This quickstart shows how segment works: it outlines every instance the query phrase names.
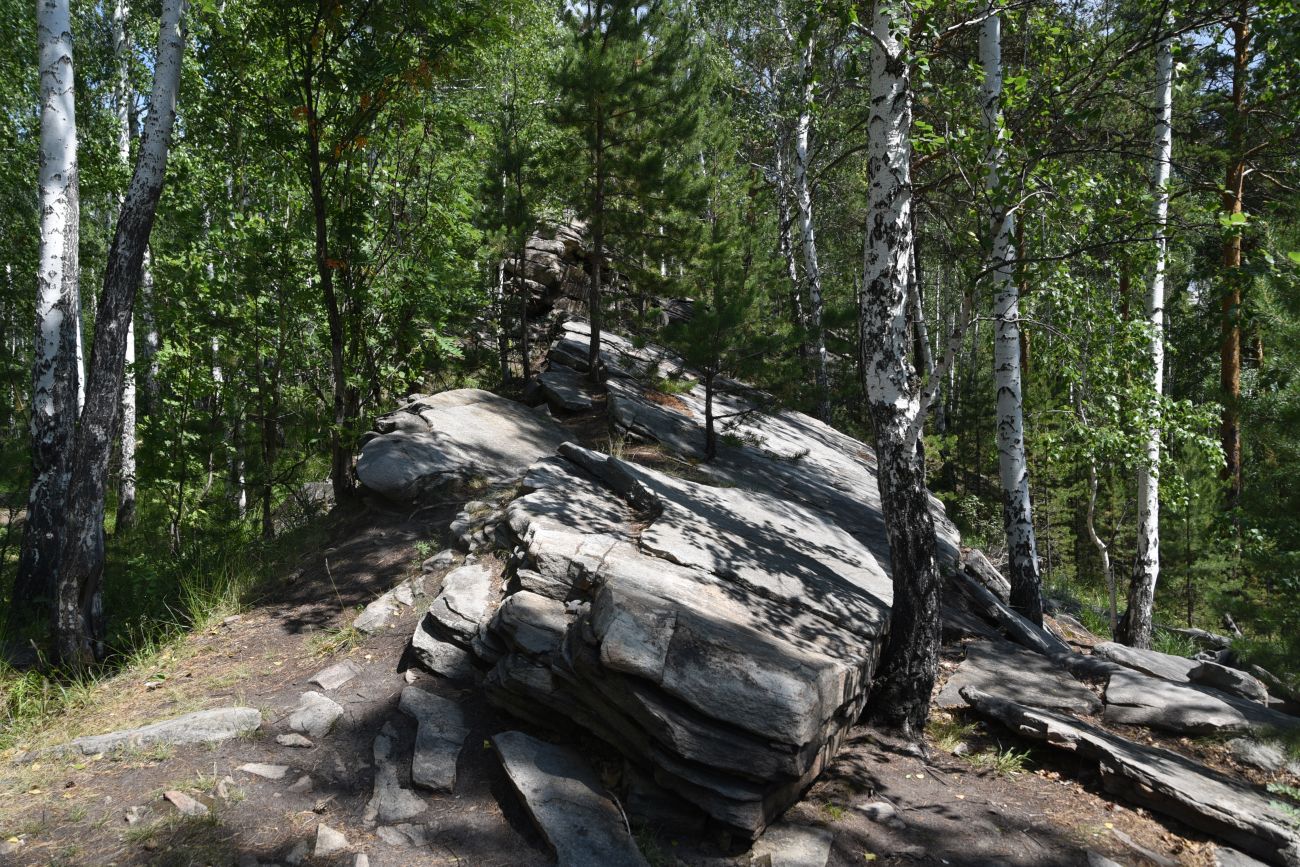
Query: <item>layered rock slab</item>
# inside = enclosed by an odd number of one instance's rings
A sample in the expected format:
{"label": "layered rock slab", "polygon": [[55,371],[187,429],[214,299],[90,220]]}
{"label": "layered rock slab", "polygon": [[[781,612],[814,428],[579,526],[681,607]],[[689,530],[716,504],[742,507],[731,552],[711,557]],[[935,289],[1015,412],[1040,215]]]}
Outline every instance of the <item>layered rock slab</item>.
{"label": "layered rock slab", "polygon": [[654,780],[751,838],[796,798],[824,765],[863,706],[893,594],[888,577],[870,549],[823,514],[760,491],[713,487],[679,479],[566,443],[560,457],[541,462],[524,477],[524,494],[509,506],[510,526],[519,539],[519,589],[498,609],[487,630],[505,649],[486,681],[490,698],[511,711],[542,722],[559,714],[610,742],[653,772]]}
{"label": "layered rock slab", "polygon": [[1170,815],[1271,864],[1300,865],[1300,825],[1268,793],[1217,772],[1173,752],[1153,747],[1146,747],[1064,715],[1001,699],[967,687],[962,696],[981,714],[1000,721],[1018,734],[1098,760],[1104,788],[1152,810]]}

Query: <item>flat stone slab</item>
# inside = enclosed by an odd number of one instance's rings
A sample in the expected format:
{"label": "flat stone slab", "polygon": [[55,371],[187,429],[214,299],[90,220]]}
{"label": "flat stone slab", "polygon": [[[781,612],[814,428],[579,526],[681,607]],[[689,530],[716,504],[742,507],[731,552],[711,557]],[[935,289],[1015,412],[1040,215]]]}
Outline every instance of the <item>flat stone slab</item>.
{"label": "flat stone slab", "polygon": [[192,817],[200,817],[209,814],[209,807],[183,792],[174,790],[170,790],[163,793],[163,798],[172,803],[181,814]]}
{"label": "flat stone slab", "polygon": [[429,426],[427,431],[396,430],[371,439],[362,449],[356,465],[357,476],[368,489],[394,500],[410,501],[454,481],[465,482],[476,477],[499,482],[519,477],[533,462],[552,453],[569,436],[558,424],[537,414],[523,404],[477,389],[460,389],[425,398],[403,409],[415,412]]}
{"label": "flat stone slab", "polygon": [[649,867],[626,828],[623,816],[604,788],[592,767],[574,750],[544,742],[523,733],[513,731],[497,734],[492,739],[510,781],[519,792],[531,816],[555,852],[560,867]]}
{"label": "flat stone slab", "polygon": [[1190,672],[1200,664],[1198,661],[1156,651],[1129,647],[1115,642],[1104,642],[1093,647],[1093,653],[1111,661],[1149,675],[1177,682],[1188,682]]}
{"label": "flat stone slab", "polygon": [[445,576],[441,590],[428,609],[428,615],[445,633],[447,638],[468,646],[488,612],[491,603],[492,579],[491,571],[483,565],[475,563],[459,567]]}
{"label": "flat stone slab", "polygon": [[998,720],[1018,734],[1098,760],[1104,788],[1146,808],[1169,815],[1271,864],[1300,865],[1300,825],[1266,792],[1166,750],[1140,745],[1057,712],[1032,708],[968,688],[962,694],[979,714]]}
{"label": "flat stone slab", "polygon": [[412,762],[412,780],[415,785],[436,791],[450,792],[454,790],[456,780],[457,760],[469,731],[460,704],[412,686],[403,688],[398,709],[417,720],[417,731]]}
{"label": "flat stone slab", "polygon": [[50,749],[51,753],[79,752],[87,756],[124,748],[138,748],[159,744],[180,745],[217,742],[240,736],[259,728],[262,720],[260,711],[254,708],[233,707],[201,711],[136,728],[78,738],[68,744]]}
{"label": "flat stone slab", "polygon": [[288,719],[288,725],[291,730],[315,738],[320,738],[328,734],[343,713],[343,708],[335,701],[315,691],[308,691],[301,696],[299,704],[291,713]]}
{"label": "flat stone slab", "polygon": [[750,850],[750,867],[825,867],[829,859],[834,834],[828,829],[779,821],[768,828]]}
{"label": "flat stone slab", "polygon": [[1147,726],[1183,734],[1254,733],[1300,728],[1300,719],[1271,709],[1252,701],[1193,684],[1183,684],[1122,670],[1111,675],[1105,693],[1106,706],[1102,717],[1108,722]]}
{"label": "flat stone slab", "polygon": [[328,691],[337,689],[355,678],[358,673],[357,667],[352,662],[344,661],[331,666],[310,677],[309,682],[315,684]]}
{"label": "flat stone slab", "polygon": [[271,780],[280,780],[286,775],[289,769],[288,766],[283,765],[260,763],[247,763],[238,767],[237,770],[256,776]]}
{"label": "flat stone slab", "polygon": [[1103,703],[1091,690],[1071,677],[1042,655],[1006,642],[973,642],[966,646],[966,659],[952,674],[935,699],[939,707],[947,709],[965,707],[966,703],[959,691],[966,687],[972,687],[987,693],[1035,707],[1064,710],[1089,715],[1101,711]]}
{"label": "flat stone slab", "polygon": [[584,412],[592,409],[594,405],[589,383],[585,374],[559,363],[551,362],[547,370],[538,375],[538,379],[547,402],[554,410],[568,412]]}
{"label": "flat stone slab", "polygon": [[396,734],[390,723],[385,723],[380,733],[373,742],[373,754],[375,769],[372,797],[366,808],[363,819],[367,823],[395,824],[410,819],[428,809],[428,804],[414,792],[401,786],[394,755]]}

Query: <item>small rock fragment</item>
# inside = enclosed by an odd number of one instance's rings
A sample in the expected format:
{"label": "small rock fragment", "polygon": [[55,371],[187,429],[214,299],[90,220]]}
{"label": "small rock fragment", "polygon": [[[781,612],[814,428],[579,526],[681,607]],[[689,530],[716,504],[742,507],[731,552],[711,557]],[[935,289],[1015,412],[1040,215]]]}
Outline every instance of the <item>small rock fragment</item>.
{"label": "small rock fragment", "polygon": [[183,815],[195,817],[207,815],[209,811],[205,805],[183,792],[172,790],[164,792],[163,797],[175,806]]}
{"label": "small rock fragment", "polygon": [[302,695],[300,702],[288,719],[288,725],[294,731],[317,738],[322,737],[327,734],[343,713],[343,708],[331,699],[315,691],[308,691]]}
{"label": "small rock fragment", "polygon": [[150,809],[146,806],[132,806],[125,811],[124,817],[127,824],[132,826],[137,824],[150,814]]}
{"label": "small rock fragment", "polygon": [[457,552],[452,549],[446,549],[426,559],[421,565],[421,572],[428,573],[443,569],[450,568],[455,562],[458,556]]}
{"label": "small rock fragment", "polygon": [[317,827],[317,833],[314,851],[314,857],[320,857],[332,854],[346,849],[349,845],[344,834],[320,822]]}
{"label": "small rock fragment", "polygon": [[313,789],[313,783],[312,778],[308,775],[303,775],[294,783],[289,786],[287,790],[292,793],[297,794],[301,794],[310,793]]}
{"label": "small rock fragment", "polygon": [[882,801],[858,805],[858,808],[871,820],[897,830],[906,827],[906,823],[898,816],[897,810],[892,804]]}
{"label": "small rock fragment", "polygon": [[308,682],[319,685],[323,689],[327,691],[337,689],[351,680],[358,674],[358,669],[351,662],[343,661],[327,668],[314,675]]}
{"label": "small rock fragment", "polygon": [[301,863],[306,859],[312,849],[306,840],[299,841],[285,857],[285,861],[291,865],[296,865]]}
{"label": "small rock fragment", "polygon": [[238,767],[237,770],[256,776],[271,780],[278,780],[283,778],[289,770],[288,766],[262,763],[247,763]]}
{"label": "small rock fragment", "polygon": [[365,821],[369,824],[374,822],[391,823],[408,819],[426,810],[428,806],[418,795],[400,785],[393,756],[396,733],[391,724],[386,723],[374,741],[373,752],[376,768],[374,777],[373,794],[364,814]]}
{"label": "small rock fragment", "polygon": [[754,867],[825,867],[829,859],[833,833],[827,829],[782,822],[778,822],[770,826],[752,847],[750,864]]}
{"label": "small rock fragment", "polygon": [[364,853],[358,853],[354,860],[353,867],[370,867],[369,857]]}
{"label": "small rock fragment", "polygon": [[276,742],[282,746],[294,748],[310,748],[314,745],[312,741],[300,734],[294,732],[282,734],[276,736]]}
{"label": "small rock fragment", "polygon": [[424,847],[427,843],[427,835],[424,827],[416,824],[404,823],[391,826],[382,826],[376,830],[377,835],[388,844],[405,848],[417,848]]}
{"label": "small rock fragment", "polygon": [[1251,738],[1235,738],[1227,742],[1227,747],[1235,759],[1245,765],[1267,771],[1276,771],[1282,769],[1287,760],[1285,751],[1276,743],[1256,740]]}
{"label": "small rock fragment", "polygon": [[1094,851],[1086,852],[1088,867],[1122,867],[1118,863]]}

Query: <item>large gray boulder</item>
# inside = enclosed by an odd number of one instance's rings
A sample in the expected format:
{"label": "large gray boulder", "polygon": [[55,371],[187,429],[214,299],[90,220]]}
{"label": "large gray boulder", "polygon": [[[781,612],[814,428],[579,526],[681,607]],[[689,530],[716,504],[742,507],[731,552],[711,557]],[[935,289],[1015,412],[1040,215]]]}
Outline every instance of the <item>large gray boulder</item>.
{"label": "large gray boulder", "polygon": [[487,628],[504,649],[486,680],[491,700],[526,718],[552,722],[558,714],[597,734],[652,771],[656,781],[737,830],[752,837],[797,797],[823,767],[860,711],[878,654],[893,591],[886,570],[868,547],[825,514],[761,491],[707,486],[675,478],[567,444],[561,458],[540,462],[524,479],[524,494],[509,506],[510,525],[520,541],[523,572],[548,578],[507,598]]}
{"label": "large gray boulder", "polygon": [[394,500],[410,501],[452,482],[464,482],[477,478],[493,483],[512,481],[537,460],[552,453],[565,438],[563,429],[519,403],[478,389],[459,389],[420,399],[400,410],[406,415],[418,417],[426,429],[414,429],[414,422],[367,441],[357,461],[357,476],[368,489]]}
{"label": "large gray boulder", "polygon": [[1099,762],[1103,788],[1148,809],[1173,817],[1269,863],[1293,867],[1300,864],[1300,826],[1267,792],[1222,774],[1175,753],[1158,748],[1143,746],[1059,713],[1029,707],[968,688],[962,694],[977,713],[1000,721],[1014,732]]}

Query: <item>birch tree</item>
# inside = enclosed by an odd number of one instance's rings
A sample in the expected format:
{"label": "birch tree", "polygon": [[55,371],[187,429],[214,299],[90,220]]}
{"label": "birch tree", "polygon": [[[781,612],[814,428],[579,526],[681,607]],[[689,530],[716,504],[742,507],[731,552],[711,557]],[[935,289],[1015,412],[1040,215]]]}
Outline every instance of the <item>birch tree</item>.
{"label": "birch tree", "polygon": [[[135,518],[136,500],[136,425],[137,417],[135,367],[135,341],[134,316],[132,312],[128,320],[125,341],[125,373],[122,391],[120,451],[120,477],[115,526],[120,530],[132,526]],[[130,107],[133,95],[129,75],[129,44],[126,26],[129,6],[125,0],[116,0],[112,14],[112,45],[117,79],[114,96],[118,130],[117,141],[119,162],[126,168],[130,163],[131,131]],[[150,265],[147,254],[143,261],[142,267],[147,273]],[[142,278],[145,282],[152,283],[148,276]]]}
{"label": "birch tree", "polygon": [[[1150,338],[1149,349],[1149,388],[1158,401],[1163,391],[1164,353],[1164,305],[1170,170],[1172,155],[1173,36],[1167,34],[1157,46],[1156,63],[1154,145],[1151,180],[1154,195],[1153,218],[1156,239],[1155,261],[1145,305]],[[1138,472],[1138,506],[1137,555],[1120,639],[1131,646],[1148,648],[1151,644],[1154,596],[1160,569],[1159,546],[1159,465],[1161,454],[1161,431],[1158,424],[1147,429],[1146,458]],[[1172,21],[1167,11],[1163,24],[1167,32],[1172,30]]]}
{"label": "birch tree", "polygon": [[40,114],[39,196],[41,209],[34,359],[32,373],[31,446],[32,474],[22,552],[9,617],[10,627],[18,626],[35,607],[52,601],[67,504],[66,496],[79,403],[80,371],[78,346],[80,300],[78,276],[79,199],[72,35],[68,0],[42,0],[37,7]]}
{"label": "birch tree", "polygon": [[1001,55],[1001,16],[992,6],[981,26],[978,51],[983,75],[981,94],[983,120],[989,143],[986,158],[986,189],[991,205],[991,263],[994,297],[994,371],[997,390],[996,425],[1004,524],[1008,551],[1011,606],[1037,624],[1042,622],[1039,563],[1030,502],[1028,467],[1026,458],[1021,377],[1021,339],[1019,315],[1019,290],[1013,274],[1015,264],[1014,217],[1001,173],[1005,162],[1004,129],[1001,101],[1003,74]]}
{"label": "birch tree", "polygon": [[874,426],[878,465],[878,482],[891,555],[893,606],[887,646],[874,684],[870,714],[875,721],[903,730],[911,738],[921,737],[938,668],[939,596],[935,531],[925,484],[924,464],[913,442],[912,429],[919,412],[919,398],[909,362],[908,288],[912,278],[911,97],[906,39],[912,22],[904,0],[876,0],[871,20],[870,114],[868,124],[868,197],[863,286],[860,313],[868,407]]}
{"label": "birch tree", "polygon": [[826,342],[823,323],[824,313],[821,273],[813,216],[813,204],[809,169],[812,120],[815,92],[814,62],[815,35],[812,27],[808,25],[801,56],[799,98],[794,140],[794,187],[809,296],[808,325],[811,331],[815,384],[817,392],[817,416],[824,422],[830,421],[830,405]]}
{"label": "birch tree", "polygon": [[103,656],[104,623],[100,588],[104,562],[104,531],[105,487],[112,440],[120,411],[127,333],[145,254],[165,176],[170,140],[175,118],[184,43],[183,18],[187,0],[163,0],[151,98],[134,172],[121,208],[107,266],[97,316],[85,410],[76,438],[57,585],[56,635],[58,654],[66,662],[81,665]]}

